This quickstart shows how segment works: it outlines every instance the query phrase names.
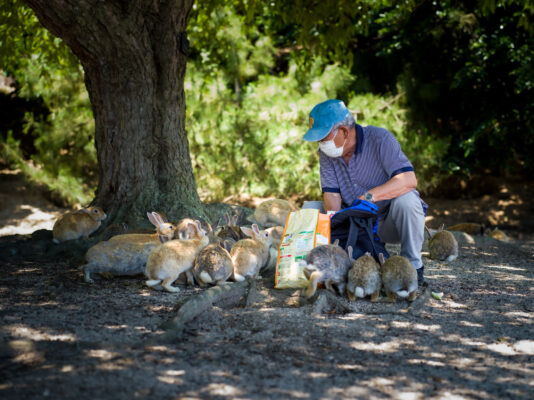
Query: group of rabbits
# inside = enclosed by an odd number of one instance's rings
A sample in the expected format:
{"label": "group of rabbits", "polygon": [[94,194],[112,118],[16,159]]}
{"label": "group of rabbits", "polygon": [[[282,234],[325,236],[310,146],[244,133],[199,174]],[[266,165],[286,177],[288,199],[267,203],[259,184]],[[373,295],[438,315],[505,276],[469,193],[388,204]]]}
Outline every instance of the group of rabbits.
{"label": "group of rabbits", "polygon": [[[218,227],[207,224],[207,230],[203,229],[200,221],[186,218],[175,224],[169,222],[162,214],[155,212],[147,213],[148,219],[156,227],[156,233],[131,233],[116,235],[89,248],[86,254],[86,263],[83,267],[85,282],[92,283],[91,273],[105,273],[113,275],[129,275],[146,274],[146,286],[171,292],[179,292],[178,288],[172,285],[182,273],[191,286],[195,281],[201,286],[220,283],[230,278],[239,282],[248,277],[257,277],[261,269],[273,264],[273,254],[270,250],[274,240],[276,246],[280,242],[283,228],[280,224],[291,210],[282,201],[272,200],[263,203],[257,208],[253,218],[269,228],[261,231],[256,223],[251,228],[237,226],[237,216],[224,215],[227,223]],[[81,237],[87,237],[99,227],[106,214],[98,207],[91,207],[86,209],[66,214],[57,221],[53,230],[54,239],[56,243]]]}
{"label": "group of rabbits", "polygon": [[337,240],[334,244],[318,246],[311,250],[306,257],[304,268],[305,275],[310,281],[304,293],[306,297],[310,298],[315,294],[318,283],[323,283],[326,289],[343,296],[346,290],[348,298],[353,301],[357,298],[364,298],[370,295],[373,302],[378,300],[383,285],[388,301],[393,302],[397,297],[406,298],[410,301],[414,300],[418,286],[417,273],[407,258],[400,256],[392,256],[386,260],[381,252],[379,256],[380,265],[368,252],[354,261],[352,257],[352,249],[350,245],[347,252],[341,248]]}
{"label": "group of rabbits", "polygon": [[[230,279],[241,281],[248,277],[256,277],[263,268],[275,266],[277,250],[283,235],[285,222],[289,212],[298,210],[295,206],[284,200],[275,199],[263,202],[256,209],[252,218],[252,227],[237,226],[237,216],[225,215],[226,223],[212,226],[208,223],[205,230],[197,219],[184,218],[174,225],[158,212],[147,213],[148,219],[156,228],[156,233],[131,233],[116,235],[91,247],[86,254],[86,263],[83,267],[85,281],[92,283],[91,273],[105,273],[116,275],[129,275],[146,274],[146,286],[171,292],[179,292],[178,288],[172,285],[183,273],[189,285],[196,283],[203,287],[209,284],[217,284]],[[350,300],[371,296],[371,301],[377,301],[382,285],[389,301],[394,301],[397,296],[413,301],[417,288],[417,272],[405,257],[393,256],[386,260],[381,253],[379,257],[380,264],[368,253],[356,260],[352,260],[352,247],[346,252],[335,243],[316,247],[310,251],[303,262],[304,272],[310,283],[303,293],[308,297],[313,296],[319,283],[323,283],[327,289],[342,295],[346,292]],[[54,242],[59,242],[87,236],[98,229],[106,215],[100,207],[89,208],[66,214],[57,221],[53,228]],[[452,233],[442,228],[432,232],[428,228],[430,258],[452,262],[458,255],[458,244]],[[468,226],[478,232],[484,228]],[[256,223],[267,229],[261,231]]]}

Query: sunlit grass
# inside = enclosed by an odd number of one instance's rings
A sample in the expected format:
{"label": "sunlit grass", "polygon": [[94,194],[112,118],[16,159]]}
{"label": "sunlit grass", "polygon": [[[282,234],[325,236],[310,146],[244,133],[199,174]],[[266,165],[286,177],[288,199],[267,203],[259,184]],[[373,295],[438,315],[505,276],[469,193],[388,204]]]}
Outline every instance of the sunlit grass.
{"label": "sunlit grass", "polygon": [[26,180],[35,184],[44,186],[54,193],[60,201],[66,204],[79,205],[87,205],[92,200],[94,192],[84,181],[83,177],[76,177],[65,171],[61,171],[57,174],[47,171],[40,166],[32,161],[23,158],[19,149],[16,144],[4,141],[0,143],[0,155],[13,169],[19,169]]}

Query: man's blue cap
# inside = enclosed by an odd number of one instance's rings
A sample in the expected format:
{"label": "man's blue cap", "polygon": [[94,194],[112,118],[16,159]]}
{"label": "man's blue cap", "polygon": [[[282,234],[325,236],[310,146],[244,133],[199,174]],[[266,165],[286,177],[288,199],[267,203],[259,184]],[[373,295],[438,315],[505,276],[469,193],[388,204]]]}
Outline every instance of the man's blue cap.
{"label": "man's blue cap", "polygon": [[310,128],[306,133],[303,138],[306,141],[318,141],[324,139],[331,130],[334,125],[343,121],[350,113],[343,101],[339,100],[331,99],[316,105],[309,114],[309,124]]}

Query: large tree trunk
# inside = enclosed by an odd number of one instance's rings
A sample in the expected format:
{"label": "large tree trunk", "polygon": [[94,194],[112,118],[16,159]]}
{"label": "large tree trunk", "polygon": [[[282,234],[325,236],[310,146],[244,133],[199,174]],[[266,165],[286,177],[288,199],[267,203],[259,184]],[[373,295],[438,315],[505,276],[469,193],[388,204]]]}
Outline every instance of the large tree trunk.
{"label": "large tree trunk", "polygon": [[146,211],[158,210],[165,212],[171,219],[183,216],[204,216],[204,210],[197,193],[189,152],[189,146],[185,128],[185,99],[183,86],[186,66],[185,32],[189,13],[194,0],[105,0],[26,0],[44,26],[67,43],[82,64],[95,119],[95,137],[99,166],[99,183],[94,203],[103,207],[109,214],[108,222],[127,220],[134,225],[146,217]]}

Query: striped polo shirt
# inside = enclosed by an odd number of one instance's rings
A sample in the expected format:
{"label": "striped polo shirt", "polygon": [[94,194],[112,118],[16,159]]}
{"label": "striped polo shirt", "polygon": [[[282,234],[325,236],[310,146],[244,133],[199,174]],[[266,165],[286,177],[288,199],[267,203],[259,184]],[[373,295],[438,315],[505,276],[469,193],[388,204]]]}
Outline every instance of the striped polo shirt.
{"label": "striped polo shirt", "polygon": [[[357,143],[355,151],[347,165],[342,157],[334,158],[329,157],[319,150],[321,188],[323,193],[327,192],[340,193],[343,203],[342,208],[348,207],[359,197],[368,191],[387,182],[394,176],[401,173],[414,170],[413,166],[401,150],[400,145],[395,137],[387,129],[371,126],[362,127],[356,123]],[[379,214],[383,215],[387,210],[390,200],[375,202],[379,209]],[[423,208],[426,212],[427,205],[421,200]],[[419,196],[418,192],[414,189],[412,190]]]}

